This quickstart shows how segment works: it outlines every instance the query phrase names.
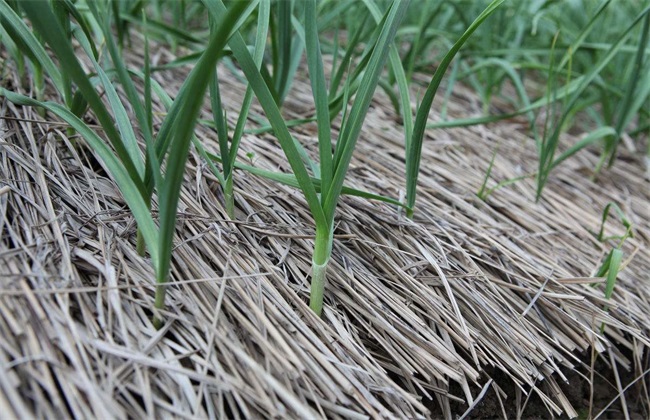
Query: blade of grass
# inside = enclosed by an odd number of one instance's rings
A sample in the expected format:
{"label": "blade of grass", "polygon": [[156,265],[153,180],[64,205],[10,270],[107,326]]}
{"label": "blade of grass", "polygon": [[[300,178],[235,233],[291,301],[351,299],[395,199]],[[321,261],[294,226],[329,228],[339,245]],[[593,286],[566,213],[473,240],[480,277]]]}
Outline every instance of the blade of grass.
{"label": "blade of grass", "polygon": [[[273,128],[270,124],[266,123],[267,124],[263,124],[258,128],[253,128],[244,130],[244,133],[251,134],[256,134],[254,135],[273,132]],[[302,125],[312,122],[316,121],[316,117],[309,117],[311,118],[298,119],[286,120],[285,122],[288,128],[296,127]]]}
{"label": "blade of grass", "polygon": [[[148,28],[146,21],[146,14],[142,12],[143,20],[144,50],[144,100],[143,109],[145,121],[144,124],[145,127],[144,134],[146,146],[146,157],[145,170],[153,172],[154,184],[161,184],[160,173],[158,169],[160,165],[155,154],[153,143],[153,121],[152,100],[151,73],[149,47]],[[139,228],[137,232],[136,251],[140,256],[145,256],[145,243]],[[146,204],[151,208],[151,202],[149,199]]]}
{"label": "blade of grass", "polygon": [[131,179],[138,180],[138,188],[145,197],[145,188],[139,180],[139,172],[126,146],[123,142],[113,122],[110,114],[79,63],[73,50],[50,7],[40,2],[33,2],[29,1],[21,3],[33,26],[44,38],[58,57],[62,70],[66,72],[78,87],[93,110],[104,131],[125,167]]}
{"label": "blade of grass", "polygon": [[[125,91],[128,100],[133,110],[147,146],[147,151],[153,151],[153,137],[151,129],[151,119],[150,112],[140,98],[138,93],[119,52],[116,44],[112,36],[110,24],[110,15],[107,8],[100,11],[95,3],[92,2],[88,4],[89,8],[99,23],[104,35],[105,42],[119,80]],[[147,170],[152,172],[152,168],[159,168],[160,166],[153,153],[149,153],[146,158],[155,160],[147,164]],[[124,111],[124,115],[127,120],[122,124],[131,126],[128,115],[121,104],[119,109]],[[154,180],[158,181],[155,186],[160,187],[161,178],[159,173],[153,172]],[[145,55],[148,55],[148,47],[145,43]],[[150,63],[145,61],[145,73]],[[147,89],[147,81],[151,78],[145,78],[145,89]],[[116,106],[111,107],[115,112]],[[145,37],[148,35],[145,30]],[[145,98],[148,96],[145,91]],[[151,105],[149,101],[149,109]]]}
{"label": "blade of grass", "polygon": [[454,61],[451,70],[449,77],[447,86],[444,93],[440,112],[440,116],[443,121],[447,120],[447,116],[448,106],[453,91],[455,86],[458,79],[458,70],[462,61],[459,56],[459,59]]}
{"label": "blade of grass", "polygon": [[489,195],[489,191],[486,189],[487,183],[491,174],[497,154],[498,148],[498,144],[497,147],[494,151],[484,178],[484,180],[477,194],[477,195],[481,200],[485,201],[488,195]]}
{"label": "blade of grass", "polygon": [[[56,16],[69,40],[71,36],[70,19],[67,8],[63,6],[68,4],[64,1],[53,3],[53,9]],[[66,106],[70,107],[73,99],[72,90],[72,84],[70,79],[65,72],[61,73],[62,85],[63,93],[62,91],[63,100]]]}
{"label": "blade of grass", "polygon": [[[234,163],[235,168],[244,170],[254,175],[275,181],[284,185],[296,188],[300,187],[294,174],[283,173],[266,170],[239,162]],[[349,187],[344,185],[342,189],[342,195],[356,196],[356,197],[379,201],[400,207],[405,205],[398,200],[388,197]],[[318,194],[322,191],[321,180],[317,178],[312,177],[310,178]],[[210,160],[221,162],[222,157],[206,152],[205,155]]]}
{"label": "blade of grass", "polygon": [[[195,124],[202,106],[202,101],[196,98],[203,98],[214,71],[222,49],[226,45],[228,38],[238,19],[248,6],[248,2],[235,2],[219,21],[216,31],[211,35],[210,40],[203,55],[184,83],[183,89],[173,106],[180,104],[178,116],[173,132],[173,141],[170,146],[170,156],[174,157],[168,160],[165,177],[160,192],[160,221],[159,266],[157,272],[157,288],[155,302],[155,307],[159,309],[164,308],[165,287],[169,274],[178,204],[183,175]],[[160,326],[162,320],[158,317],[154,317],[155,326]]]}
{"label": "blade of grass", "polygon": [[[634,237],[632,227],[632,223],[627,217],[616,203],[610,201],[606,206],[603,212],[600,229],[598,234],[592,233],[596,238],[599,242],[603,242],[607,241],[611,239],[616,239],[620,241],[619,248],[625,240],[629,237]],[[613,236],[605,237],[604,233],[605,225],[610,213],[610,209],[614,209],[621,221],[626,230],[625,234],[620,236]]]}
{"label": "blade of grass", "polygon": [[[225,110],[223,109],[219,84],[218,69],[215,69],[214,77],[211,78],[209,87],[210,91],[210,96],[214,125],[217,131],[220,154],[223,156],[229,156],[228,137],[228,130]],[[231,171],[230,167],[231,163],[229,158],[222,162],[224,176],[226,177]]]}
{"label": "blade of grass", "polygon": [[[593,278],[604,277],[606,274],[604,297],[609,300],[612,297],[622,260],[623,252],[619,249],[614,247],[608,254],[603,263]],[[605,323],[602,322],[600,330],[602,334],[606,327]],[[603,309],[606,311],[610,308],[606,304]],[[593,284],[592,287],[594,287],[598,284]]]}
{"label": "blade of grass", "polygon": [[336,99],[336,95],[344,74],[353,57],[356,48],[362,39],[366,39],[370,34],[373,28],[369,28],[365,25],[368,15],[365,13],[359,23],[354,30],[346,46],[345,53],[341,61],[340,65],[335,72],[333,71],[334,76],[331,78],[330,82],[328,99],[331,104]]}
{"label": "blade of grass", "polygon": [[609,299],[612,297],[616,282],[623,254],[620,249],[613,249],[611,252],[611,257],[608,265],[605,292],[605,298]]}
{"label": "blade of grass", "polygon": [[[330,120],[328,97],[322,58],[318,37],[317,14],[315,1],[307,1],[305,4],[305,39],[308,66],[312,90],[316,111],[316,120],[320,122],[329,122]],[[329,123],[318,123],[318,136],[320,169],[320,173],[322,186],[325,191],[329,190],[332,180],[333,167],[332,164],[332,154],[331,131]]]}
{"label": "blade of grass", "polygon": [[407,211],[407,217],[412,217],[416,199],[416,189],[424,137],[424,133],[429,113],[438,88],[447,69],[456,54],[469,38],[476,30],[497,8],[505,0],[493,0],[468,28],[456,42],[445,56],[435,72],[418,109],[413,131],[412,139],[407,148],[406,169],[406,180],[407,187],[406,198],[408,210]]}
{"label": "blade of grass", "polygon": [[437,13],[443,2],[433,2],[429,1],[423,3],[423,9],[421,12],[417,30],[414,35],[414,40],[410,47],[405,59],[406,63],[406,80],[410,82],[414,72],[416,55],[421,52],[421,46],[423,39],[422,35],[430,24],[431,18],[434,13]]}
{"label": "blade of grass", "polygon": [[[403,64],[398,52],[397,47],[394,43],[391,43],[389,53],[390,68],[395,79],[398,85],[399,96],[400,100],[400,114],[404,128],[405,144],[409,149],[413,131],[413,121],[410,98],[410,90],[408,84],[409,80],[406,75],[404,69]],[[376,4],[373,0],[364,0],[364,4],[368,7],[376,22],[379,24],[381,15]]]}
{"label": "blade of grass", "polygon": [[293,6],[293,0],[284,0],[276,3],[276,11],[275,15],[277,16],[272,34],[273,59],[273,78],[275,91],[279,94],[279,101],[278,105],[281,105],[283,101],[283,93],[286,87],[289,82],[288,78],[291,58],[292,36],[291,37],[292,27],[291,18]]}
{"label": "blade of grass", "polygon": [[[637,51],[633,65],[631,77],[629,77],[623,100],[620,105],[618,113],[618,121],[616,127],[616,134],[613,139],[613,141],[609,144],[605,153],[610,156],[608,166],[611,167],[614,163],[619,142],[623,131],[632,118],[639,111],[634,105],[639,105],[647,98],[650,91],[648,80],[645,85],[641,85],[641,93],[637,87],[641,76],[646,47],[648,44],[648,38],[650,30],[650,10],[646,11]],[[646,71],[644,79],[649,79],[648,72]],[[650,62],[649,58],[646,62]]]}
{"label": "blade of grass", "polygon": [[[234,218],[233,173],[233,165],[237,158],[237,155],[252,102],[253,96],[253,90],[248,85],[246,91],[237,122],[230,147],[228,148],[227,142],[228,142],[227,136],[219,137],[220,146],[222,155],[228,157],[223,167],[225,183],[223,187],[225,196],[226,208],[229,217]],[[266,42],[268,34],[271,8],[269,0],[262,0],[259,6],[258,17],[258,21],[255,44],[253,55],[253,59],[258,67],[262,66]],[[222,129],[225,129],[225,120],[222,124]]]}
{"label": "blade of grass", "polygon": [[374,45],[373,51],[367,68],[364,74],[346,124],[341,129],[336,145],[336,158],[334,162],[334,175],[332,179],[332,186],[325,193],[323,208],[328,221],[333,221],[334,213],[346,173],[367,112],[381,72],[394,38],[397,28],[403,17],[408,6],[408,1],[394,2],[386,14],[386,21]]}
{"label": "blade of grass", "polygon": [[298,69],[302,59],[304,47],[304,29],[298,20],[292,14],[291,20],[292,26],[296,32],[296,36],[292,37],[291,54],[289,65],[289,71],[287,77],[288,82],[284,85],[284,90],[278,93],[283,102],[285,100],[292,85],[292,81],[295,79],[295,75]]}
{"label": "blade of grass", "polygon": [[572,156],[580,150],[587,146],[596,142],[601,139],[607,138],[609,136],[616,135],[616,131],[613,127],[605,126],[604,127],[600,127],[590,133],[578,142],[569,148],[558,157],[554,161],[551,167],[552,170],[559,165],[563,161]]}
{"label": "blade of grass", "polygon": [[[107,99],[113,114],[114,119],[120,134],[120,139],[126,150],[138,173],[138,178],[142,180],[144,173],[144,165],[141,158],[137,139],[130,117],[117,93],[113,84],[98,62],[94,58],[91,54],[87,54],[95,69],[96,74],[99,79],[104,90],[104,94]],[[84,32],[77,33],[77,39],[84,50],[88,53],[91,51],[91,41],[86,38]],[[135,87],[131,86],[135,93]]]}

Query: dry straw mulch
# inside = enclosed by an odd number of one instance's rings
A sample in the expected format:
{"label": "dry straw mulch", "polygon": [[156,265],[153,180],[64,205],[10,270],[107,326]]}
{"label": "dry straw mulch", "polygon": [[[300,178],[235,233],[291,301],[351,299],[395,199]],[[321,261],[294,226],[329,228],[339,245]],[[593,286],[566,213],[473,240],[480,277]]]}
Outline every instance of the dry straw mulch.
{"label": "dry straw mulch", "polygon": [[[611,368],[632,370],[645,391],[650,330],[648,186],[639,153],[624,151],[621,159],[594,182],[589,178],[598,158],[597,150],[583,151],[556,169],[541,201],[535,204],[533,178],[494,192],[485,203],[476,197],[494,149],[499,149],[489,184],[536,171],[536,150],[522,119],[484,126],[427,132],[415,221],[409,221],[392,206],[344,196],[338,212],[335,243],[323,318],[318,320],[307,307],[313,227],[304,202],[297,191],[240,171],[236,173],[237,220],[227,221],[216,179],[195,152],[189,159],[182,193],[165,327],[156,332],[150,320],[154,289],[153,274],[147,259],[135,254],[135,224],[119,193],[101,165],[77,138],[68,138],[63,124],[0,100],[0,369],[0,408],[4,416],[61,418],[192,417],[228,417],[335,418],[456,416],[451,407],[465,400],[464,410],[488,395],[504,402],[503,383],[491,378],[486,371],[502,371],[516,386],[520,410],[529,394],[538,394],[550,414],[577,415],[560,386],[571,369],[594,375],[581,353],[592,347]],[[350,170],[349,185],[397,198],[404,191],[402,132],[386,99],[380,94],[372,107]],[[589,233],[599,228],[602,211],[610,201],[618,203],[635,226],[635,236],[624,244],[624,265],[611,302],[589,280],[614,243],[601,244]],[[246,135],[240,155],[262,168],[285,171],[289,169],[272,134]],[[311,115],[309,84],[298,79],[285,107],[287,118]],[[480,114],[479,100],[459,86],[447,106],[453,118]],[[224,68],[224,99],[234,120],[243,86]],[[184,78],[181,70],[158,73],[157,79],[173,93]],[[295,134],[311,153],[316,151],[315,127],[305,124]],[[195,131],[208,149],[216,151],[215,134],[202,126]],[[606,223],[608,233],[620,233],[621,226],[614,218]],[[441,101],[436,103],[430,119],[440,120]],[[160,63],[173,59],[162,49],[155,58]],[[11,75],[1,83],[16,87]],[[565,136],[565,144],[578,139]]]}

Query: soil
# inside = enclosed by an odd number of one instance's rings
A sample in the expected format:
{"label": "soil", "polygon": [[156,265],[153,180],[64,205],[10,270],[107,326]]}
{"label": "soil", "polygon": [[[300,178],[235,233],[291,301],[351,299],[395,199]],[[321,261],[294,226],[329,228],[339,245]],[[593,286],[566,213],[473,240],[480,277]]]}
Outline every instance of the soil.
{"label": "soil", "polygon": [[[582,367],[564,372],[567,382],[557,381],[571,404],[578,412],[578,419],[596,418],[613,420],[626,418],[619,398],[619,392],[616,385],[616,376],[609,364],[603,359],[604,355],[597,356],[594,365],[593,390],[589,383],[588,375],[591,368],[591,353],[584,353],[580,355]],[[482,398],[471,411],[467,412],[467,404],[451,401],[451,410],[456,419],[493,419],[502,418],[541,419],[555,418],[562,419],[570,419],[566,414],[553,415],[536,392],[532,392],[526,402],[527,395],[520,393],[522,404],[518,405],[515,384],[507,374],[497,369],[483,371],[482,379],[485,383],[491,377],[506,395],[505,399],[498,396],[493,387]],[[645,372],[646,380],[650,375],[647,370],[650,365],[650,357],[646,354],[642,369],[626,370],[619,366],[618,371],[623,389],[630,387],[624,392],[629,419],[638,420],[650,418],[650,404],[648,400],[637,370]],[[428,406],[432,418],[442,418],[443,414],[438,404],[432,401]],[[460,396],[462,392],[458,384],[451,384],[450,393]],[[473,390],[477,396],[481,389],[477,387]],[[631,356],[630,352],[625,356]],[[523,409],[517,408],[523,405]]]}

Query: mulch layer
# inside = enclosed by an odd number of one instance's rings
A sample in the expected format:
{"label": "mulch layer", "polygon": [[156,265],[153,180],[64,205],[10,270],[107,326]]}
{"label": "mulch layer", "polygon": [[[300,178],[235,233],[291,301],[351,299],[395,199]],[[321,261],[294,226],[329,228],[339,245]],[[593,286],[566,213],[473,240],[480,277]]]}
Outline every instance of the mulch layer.
{"label": "mulch layer", "polygon": [[[534,176],[494,191],[484,202],[477,197],[494,151],[498,150],[487,186],[537,171],[537,153],[525,119],[510,119],[491,125],[427,131],[414,221],[391,205],[347,196],[340,199],[323,316],[319,319],[307,308],[314,226],[301,192],[242,171],[235,172],[236,219],[227,219],[219,183],[193,149],[185,170],[164,327],[156,331],[151,322],[155,286],[152,268],[135,250],[136,225],[118,189],[81,138],[67,136],[66,127],[50,114],[43,118],[33,109],[18,107],[0,97],[0,393],[0,411],[9,417],[144,418],[262,418],[452,418],[585,416],[648,418],[648,381],[650,334],[650,231],[648,175],[642,152],[623,147],[617,164],[593,177],[600,149],[583,150],[555,169],[540,201],[536,203]],[[368,114],[347,179],[350,186],[399,199],[405,193],[403,131],[388,99],[379,91]],[[616,202],[634,225],[634,237],[623,243],[624,261],[611,301],[604,298],[602,279],[591,279],[616,241],[599,242],[592,233],[600,228],[603,210],[609,202]],[[290,170],[272,133],[245,134],[240,151],[242,161],[266,169],[286,172]],[[481,115],[482,106],[476,94],[458,85],[444,107],[449,119]],[[295,81],[284,108],[286,118],[305,118],[314,114],[309,84],[303,77]],[[245,87],[227,68],[221,68],[222,92],[230,121],[234,126]],[[177,92],[187,72],[186,68],[156,72],[155,79],[171,93]],[[315,124],[294,127],[293,134],[313,157],[317,152]],[[208,150],[218,152],[215,132],[200,125],[195,134]],[[1,85],[27,94],[6,66]],[[168,50],[153,48],[156,66],[175,59]],[[607,235],[621,234],[624,228],[615,217],[606,221]],[[441,121],[442,99],[436,99],[430,121]],[[166,109],[154,100],[157,130]],[[577,142],[581,133],[562,137],[563,146]],[[127,59],[137,67],[142,57],[136,49]],[[251,114],[264,115],[257,104]],[[211,119],[207,105],[202,118]]]}

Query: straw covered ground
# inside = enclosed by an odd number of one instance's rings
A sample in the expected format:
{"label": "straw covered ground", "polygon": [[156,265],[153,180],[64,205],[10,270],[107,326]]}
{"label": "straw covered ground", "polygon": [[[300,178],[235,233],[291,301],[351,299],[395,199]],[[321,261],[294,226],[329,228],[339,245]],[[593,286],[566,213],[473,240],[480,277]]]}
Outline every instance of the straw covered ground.
{"label": "straw covered ground", "polygon": [[[227,220],[216,179],[194,151],[189,159],[181,199],[165,326],[157,331],[150,322],[154,291],[153,270],[135,251],[135,223],[115,186],[80,138],[67,138],[65,125],[2,99],[0,107],[0,409],[8,417],[90,418],[165,417],[280,418],[455,417],[466,412],[476,416],[582,416],[595,382],[602,381],[608,398],[592,415],[612,402],[603,415],[647,417],[650,322],[648,182],[642,153],[624,150],[616,165],[593,181],[590,177],[599,157],[597,149],[582,151],[556,168],[541,200],[536,204],[532,177],[493,192],[485,202],[476,198],[495,148],[498,152],[488,185],[536,171],[536,150],[524,119],[427,133],[414,222],[389,205],[345,196],[339,207],[323,317],[319,319],[307,308],[313,227],[304,201],[298,191],[241,171],[235,172],[237,220]],[[403,134],[389,101],[378,93],[363,130],[348,179],[348,185],[396,198],[404,191]],[[592,234],[600,228],[603,209],[613,200],[634,224],[634,237],[624,242],[624,266],[610,302],[591,278],[615,242],[599,243]],[[285,171],[289,169],[272,134],[245,135],[240,158],[261,168]],[[309,117],[313,112],[309,81],[296,80],[284,110],[288,118]],[[448,116],[458,118],[482,114],[479,98],[458,85],[447,105]],[[225,67],[220,71],[223,99],[234,124],[244,87]],[[156,72],[156,79],[170,92],[178,91],[186,70]],[[293,131],[309,152],[316,152],[315,127],[306,124]],[[215,132],[199,126],[195,133],[210,151],[218,151]],[[6,68],[2,85],[21,91],[13,74]],[[623,228],[614,217],[605,223],[608,234],[621,233]],[[155,53],[156,65],[175,58],[162,48]],[[429,118],[439,122],[442,102],[437,101]],[[563,137],[564,145],[577,141],[582,133]],[[579,387],[587,394],[570,395]]]}

